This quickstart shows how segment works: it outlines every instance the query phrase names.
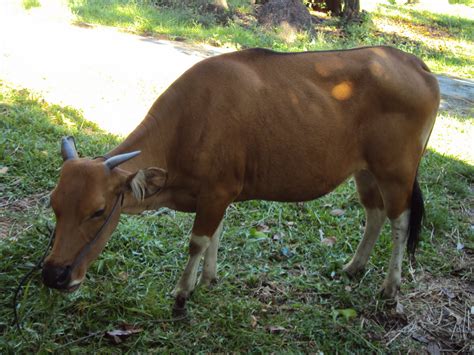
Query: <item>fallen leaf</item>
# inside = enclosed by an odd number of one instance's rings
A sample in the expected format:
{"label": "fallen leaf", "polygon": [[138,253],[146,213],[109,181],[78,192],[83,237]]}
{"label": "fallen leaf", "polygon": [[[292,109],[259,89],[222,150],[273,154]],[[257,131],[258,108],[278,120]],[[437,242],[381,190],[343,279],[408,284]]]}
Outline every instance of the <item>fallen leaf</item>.
{"label": "fallen leaf", "polygon": [[281,239],[283,236],[283,234],[281,233],[277,233],[273,235],[272,238],[273,241],[277,241]]}
{"label": "fallen leaf", "polygon": [[0,174],[6,174],[8,172],[9,168],[7,167],[0,167]]}
{"label": "fallen leaf", "polygon": [[256,316],[252,315],[251,316],[251,321],[250,323],[252,328],[256,328],[258,320]]}
{"label": "fallen leaf", "polygon": [[285,328],[281,326],[268,326],[267,329],[270,333],[275,334],[280,334],[284,332],[286,332],[286,328]]}
{"label": "fallen leaf", "polygon": [[427,346],[426,348],[427,352],[431,355],[440,355],[440,349],[437,343],[433,342],[430,342]]}
{"label": "fallen leaf", "polygon": [[357,315],[357,311],[351,308],[347,308],[349,309],[339,309],[335,311],[336,313],[336,317],[340,315],[341,316],[343,316],[345,320],[349,320],[356,317]]}
{"label": "fallen leaf", "polygon": [[446,295],[449,299],[451,299],[455,298],[455,294],[450,290],[446,288],[441,288],[442,293]]}
{"label": "fallen leaf", "polygon": [[123,271],[119,273],[118,276],[121,280],[125,281],[127,280],[129,275],[128,274],[127,272]]}
{"label": "fallen leaf", "polygon": [[281,255],[285,257],[290,258],[292,255],[293,257],[293,252],[290,251],[289,248],[285,247],[283,247],[280,252],[281,252]]}
{"label": "fallen leaf", "polygon": [[336,216],[337,217],[341,216],[345,214],[345,210],[339,209],[334,209],[329,213],[333,216]]}
{"label": "fallen leaf", "polygon": [[135,334],[143,331],[143,328],[135,328],[134,326],[125,324],[123,326],[122,324],[122,329],[117,329],[110,331],[105,332],[105,336],[109,338],[114,344],[120,344],[124,339],[133,334]]}
{"label": "fallen leaf", "polygon": [[323,238],[321,241],[321,243],[330,247],[333,247],[336,243],[337,240],[335,236],[330,236],[332,237]]}
{"label": "fallen leaf", "polygon": [[345,290],[348,292],[351,292],[352,290],[351,286],[345,286]]}
{"label": "fallen leaf", "polygon": [[255,228],[251,228],[250,231],[250,235],[251,237],[260,238],[265,238],[266,236],[266,234],[260,231],[259,231]]}
{"label": "fallen leaf", "polygon": [[399,302],[398,301],[395,308],[395,312],[400,315],[403,315],[404,313],[404,309],[403,305]]}
{"label": "fallen leaf", "polygon": [[270,227],[268,225],[264,224],[260,224],[256,226],[256,230],[260,232],[267,233],[271,232],[270,231]]}
{"label": "fallen leaf", "polygon": [[410,336],[414,339],[422,343],[427,344],[429,342],[427,338],[423,335],[418,333],[414,333]]}

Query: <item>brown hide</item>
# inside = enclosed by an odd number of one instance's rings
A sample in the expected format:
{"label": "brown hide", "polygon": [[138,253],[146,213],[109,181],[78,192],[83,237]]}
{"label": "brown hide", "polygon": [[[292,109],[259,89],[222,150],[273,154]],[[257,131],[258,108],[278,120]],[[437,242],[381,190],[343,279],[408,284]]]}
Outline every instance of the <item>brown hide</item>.
{"label": "brown hide", "polygon": [[301,201],[314,199],[329,192],[355,172],[366,168],[382,179],[403,175],[412,184],[421,155],[434,122],[439,102],[439,91],[437,81],[420,59],[390,47],[375,47],[341,51],[283,54],[261,49],[253,49],[214,57],[203,61],[186,72],[155,102],[144,121],[111,155],[137,149],[143,150],[141,156],[125,164],[123,168],[132,171],[140,167],[158,166],[168,170],[168,181],[165,191],[154,199],[146,202],[146,206],[166,205],[177,210],[195,211],[197,197],[202,190],[223,189],[235,200],[261,199],[280,201]]}
{"label": "brown hide", "polygon": [[[351,50],[283,54],[261,49],[252,49],[218,56],[204,60],[187,71],[158,98],[143,121],[109,156],[140,150],[140,155],[109,171],[103,169],[103,159],[81,159],[66,161],[52,200],[58,220],[58,231],[53,250],[47,261],[48,265],[63,267],[70,263],[105,218],[90,219],[94,212],[106,206],[106,215],[111,209],[115,196],[121,191],[126,193],[122,212],[133,213],[165,206],[179,211],[196,212],[193,234],[211,236],[217,229],[227,206],[234,201],[261,199],[279,201],[302,201],[314,199],[329,192],[354,173],[365,208],[384,208],[389,219],[394,219],[408,208],[418,166],[434,123],[439,102],[438,82],[423,62],[414,56],[389,47],[372,47]],[[141,201],[135,198],[129,185],[139,169],[149,169],[138,175],[144,179],[160,171],[154,179],[161,184],[145,190],[155,193]],[[117,217],[107,229],[103,238],[77,270],[73,271],[72,280],[81,281],[90,262],[97,257],[117,223]],[[197,251],[201,245],[191,244]]]}

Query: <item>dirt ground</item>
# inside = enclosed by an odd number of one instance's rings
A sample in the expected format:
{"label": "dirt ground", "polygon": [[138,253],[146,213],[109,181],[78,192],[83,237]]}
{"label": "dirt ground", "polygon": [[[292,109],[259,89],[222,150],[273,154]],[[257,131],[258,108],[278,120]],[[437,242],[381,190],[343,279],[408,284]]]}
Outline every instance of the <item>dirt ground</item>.
{"label": "dirt ground", "polygon": [[[41,7],[25,11],[17,0],[1,0],[0,5],[0,79],[20,87],[24,87],[40,93],[49,102],[72,106],[83,111],[85,117],[106,130],[117,134],[126,135],[140,122],[153,102],[177,77],[194,64],[207,57],[230,51],[226,49],[161,40],[121,32],[113,28],[99,26],[73,25],[74,17],[61,0],[50,0],[42,3]],[[474,81],[439,76],[443,97],[442,108],[471,114],[474,106]]]}

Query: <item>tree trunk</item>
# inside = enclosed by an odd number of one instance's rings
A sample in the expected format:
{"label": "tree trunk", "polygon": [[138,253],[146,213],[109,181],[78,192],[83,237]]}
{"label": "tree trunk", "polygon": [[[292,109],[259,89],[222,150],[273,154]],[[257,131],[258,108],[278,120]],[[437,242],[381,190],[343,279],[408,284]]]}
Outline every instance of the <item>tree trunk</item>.
{"label": "tree trunk", "polygon": [[344,4],[343,17],[347,19],[357,18],[359,14],[360,10],[360,1],[358,0],[344,0]]}
{"label": "tree trunk", "polygon": [[227,2],[227,0],[213,0],[209,2],[214,5],[216,7],[223,10],[228,10],[229,8]]}
{"label": "tree trunk", "polygon": [[325,0],[327,10],[329,10],[330,11],[332,16],[340,16],[340,15],[342,11],[342,0]]}

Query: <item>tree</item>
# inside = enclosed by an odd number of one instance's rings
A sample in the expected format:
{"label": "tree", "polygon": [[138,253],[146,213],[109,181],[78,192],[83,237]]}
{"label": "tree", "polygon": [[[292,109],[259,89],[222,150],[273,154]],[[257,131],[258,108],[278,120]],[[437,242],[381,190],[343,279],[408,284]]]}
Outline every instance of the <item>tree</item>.
{"label": "tree", "polygon": [[358,0],[344,0],[344,4],[343,17],[347,19],[351,19],[356,18],[358,17],[360,10],[360,1]]}
{"label": "tree", "polygon": [[228,10],[229,8],[227,2],[227,0],[209,0],[210,4],[213,5],[218,8],[224,10]]}

